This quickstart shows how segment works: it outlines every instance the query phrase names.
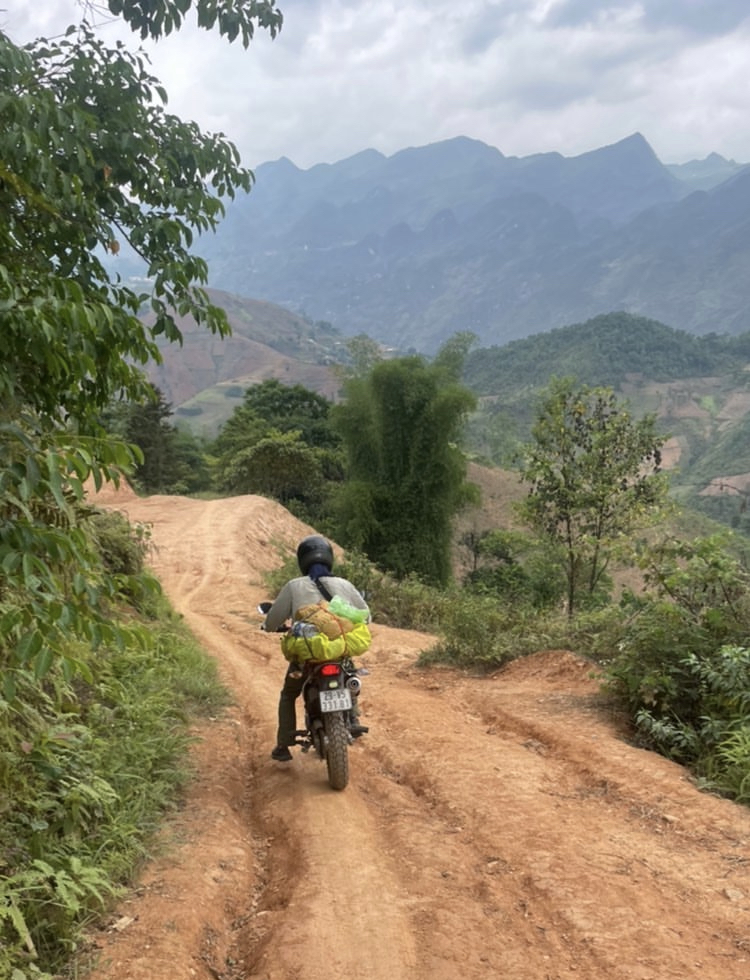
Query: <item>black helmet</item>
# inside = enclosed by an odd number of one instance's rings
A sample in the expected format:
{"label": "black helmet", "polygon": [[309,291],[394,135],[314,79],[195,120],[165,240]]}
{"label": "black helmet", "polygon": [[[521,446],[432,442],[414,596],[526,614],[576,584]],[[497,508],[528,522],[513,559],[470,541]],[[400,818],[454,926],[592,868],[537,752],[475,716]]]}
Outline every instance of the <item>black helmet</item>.
{"label": "black helmet", "polygon": [[319,535],[312,535],[302,539],[297,548],[297,561],[302,574],[306,575],[313,564],[319,563],[325,565],[330,571],[333,566],[334,559],[332,547],[326,539]]}

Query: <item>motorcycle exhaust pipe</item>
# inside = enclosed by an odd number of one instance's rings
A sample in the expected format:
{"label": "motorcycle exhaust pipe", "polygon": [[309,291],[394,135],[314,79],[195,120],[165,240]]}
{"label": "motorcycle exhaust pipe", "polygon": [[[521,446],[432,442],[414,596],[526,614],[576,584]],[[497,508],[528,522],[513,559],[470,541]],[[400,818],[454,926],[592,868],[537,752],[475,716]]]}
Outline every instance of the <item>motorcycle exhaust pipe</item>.
{"label": "motorcycle exhaust pipe", "polygon": [[349,676],[346,682],[346,686],[351,692],[354,697],[360,694],[361,688],[361,682],[357,676]]}

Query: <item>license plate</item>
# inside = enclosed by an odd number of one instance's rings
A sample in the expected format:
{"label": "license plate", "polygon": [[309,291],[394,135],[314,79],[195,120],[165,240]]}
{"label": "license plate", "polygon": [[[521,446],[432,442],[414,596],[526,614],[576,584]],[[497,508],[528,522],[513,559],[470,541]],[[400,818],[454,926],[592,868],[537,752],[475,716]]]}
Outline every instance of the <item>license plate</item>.
{"label": "license plate", "polygon": [[347,689],[338,689],[336,690],[328,690],[320,692],[320,707],[322,712],[341,711],[352,709],[352,699],[351,692]]}

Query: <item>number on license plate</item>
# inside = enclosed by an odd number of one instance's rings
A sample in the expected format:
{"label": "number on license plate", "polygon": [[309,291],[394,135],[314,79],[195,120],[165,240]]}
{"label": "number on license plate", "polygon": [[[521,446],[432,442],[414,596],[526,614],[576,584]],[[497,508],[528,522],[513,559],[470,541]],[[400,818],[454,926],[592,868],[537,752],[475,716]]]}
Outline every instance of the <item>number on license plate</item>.
{"label": "number on license plate", "polygon": [[320,692],[320,703],[321,711],[325,712],[349,710],[352,706],[352,701],[351,692],[347,689],[341,689],[339,690],[329,690]]}

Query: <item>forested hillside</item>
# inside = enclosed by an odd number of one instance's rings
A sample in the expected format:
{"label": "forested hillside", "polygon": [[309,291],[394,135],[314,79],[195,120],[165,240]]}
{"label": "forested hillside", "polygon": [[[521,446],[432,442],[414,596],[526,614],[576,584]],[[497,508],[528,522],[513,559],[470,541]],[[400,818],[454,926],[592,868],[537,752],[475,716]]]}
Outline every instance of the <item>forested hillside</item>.
{"label": "forested hillside", "polygon": [[670,436],[664,462],[671,470],[674,491],[680,500],[735,526],[745,526],[745,495],[750,484],[750,456],[745,449],[745,436],[750,418],[750,335],[697,337],[649,319],[614,313],[493,348],[473,350],[467,357],[465,381],[480,397],[480,408],[470,422],[471,443],[479,455],[497,464],[512,465],[521,444],[527,440],[539,392],[552,376],[571,376],[586,384],[610,386],[629,402],[635,415],[654,412],[661,431]]}
{"label": "forested hillside", "polygon": [[[697,336],[653,320],[624,313],[611,313],[490,348],[475,343],[466,357],[464,382],[480,398],[468,424],[468,449],[480,461],[507,468],[513,466],[520,444],[527,440],[538,395],[553,376],[571,376],[586,384],[610,386],[631,403],[635,413],[654,412],[669,441],[665,456],[678,496],[721,520],[744,527],[744,494],[750,486],[750,462],[744,434],[750,423],[750,392],[747,367],[750,362],[750,334]],[[176,419],[198,436],[213,438],[239,405],[246,388],[273,377],[288,385],[301,385],[334,401],[339,397],[341,378],[338,368],[351,360],[348,340],[327,323],[311,323],[271,304],[248,301],[234,295],[211,291],[212,298],[225,309],[234,334],[222,340],[199,329],[188,317],[181,321],[183,344],[180,349],[163,346],[164,363],[150,368],[150,375],[174,410]],[[386,358],[398,352],[380,351]]]}

